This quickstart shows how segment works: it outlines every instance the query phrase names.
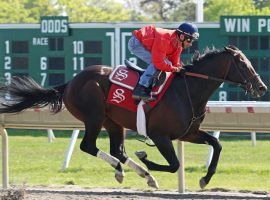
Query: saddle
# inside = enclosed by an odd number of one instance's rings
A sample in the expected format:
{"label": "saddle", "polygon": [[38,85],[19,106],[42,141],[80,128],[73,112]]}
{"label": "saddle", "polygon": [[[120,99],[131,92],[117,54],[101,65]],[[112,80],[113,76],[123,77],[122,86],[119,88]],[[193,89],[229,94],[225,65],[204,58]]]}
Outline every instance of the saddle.
{"label": "saddle", "polygon": [[[131,111],[136,112],[137,110],[137,104],[132,97],[132,92],[138,83],[140,77],[145,70],[141,68],[127,60],[125,60],[125,65],[120,65],[115,68],[110,75],[109,78],[112,84],[110,88],[109,94],[107,99],[107,103],[115,105]],[[159,101],[164,94],[175,74],[168,72],[163,72],[158,74],[156,83],[152,88],[151,95],[155,96],[157,100],[144,105],[148,105],[148,110],[154,107]]]}
{"label": "saddle", "polygon": [[[153,81],[154,79],[152,86],[153,87],[149,89],[151,89],[155,87],[156,86],[161,86],[164,82],[166,79],[166,72],[161,71],[157,71],[153,76]],[[140,77],[145,71],[145,69],[143,69],[133,63],[128,60],[124,60],[125,64],[126,67],[139,73]],[[137,83],[138,85],[138,82]]]}

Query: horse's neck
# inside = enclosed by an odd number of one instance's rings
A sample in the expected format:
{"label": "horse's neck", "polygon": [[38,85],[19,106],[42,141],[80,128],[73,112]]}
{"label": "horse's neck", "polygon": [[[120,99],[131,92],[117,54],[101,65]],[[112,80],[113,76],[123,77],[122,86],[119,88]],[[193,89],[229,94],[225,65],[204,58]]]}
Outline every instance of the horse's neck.
{"label": "horse's neck", "polygon": [[218,88],[221,84],[220,82],[217,82],[199,78],[190,77],[186,77],[186,83],[189,89],[189,92],[192,103],[194,107],[195,108],[200,109],[204,109],[205,106],[208,101],[212,95]]}
{"label": "horse's neck", "polygon": [[[189,89],[189,93],[194,109],[204,109],[209,99],[212,95],[218,88],[221,84],[221,82],[214,81],[212,80],[208,80],[201,78],[186,76],[186,82],[184,81],[183,80],[184,84],[187,84],[187,88]],[[201,66],[201,68],[197,67],[193,69],[191,66],[190,70],[195,73],[213,76],[213,77],[220,78],[224,77],[224,76],[223,72],[226,67],[226,63],[223,63],[224,66],[215,66],[218,65],[213,62],[214,63],[208,63],[207,66]],[[198,70],[195,69],[197,68]]]}

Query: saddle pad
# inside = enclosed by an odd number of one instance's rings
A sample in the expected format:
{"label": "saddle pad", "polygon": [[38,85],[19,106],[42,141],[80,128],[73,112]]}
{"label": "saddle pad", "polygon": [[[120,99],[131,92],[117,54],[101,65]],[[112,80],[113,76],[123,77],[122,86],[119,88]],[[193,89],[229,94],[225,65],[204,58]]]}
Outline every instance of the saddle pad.
{"label": "saddle pad", "polygon": [[[139,73],[126,67],[122,65],[120,65],[112,72],[109,78],[109,79],[112,83],[108,96],[107,101],[107,103],[115,105],[131,111],[133,112],[137,112],[137,105],[135,101],[132,97],[132,92],[135,87],[136,86],[139,79]],[[174,76],[174,74],[169,72],[163,84],[157,87],[154,87],[152,93],[156,98],[157,100],[152,102],[146,103],[144,106],[145,110],[147,111],[155,106],[159,101],[164,94],[166,90],[170,84]]]}
{"label": "saddle pad", "polygon": [[126,67],[126,66],[121,65],[117,67],[116,67],[110,75],[109,78],[110,81],[115,84],[121,86],[130,90],[133,90],[138,82],[140,77],[139,73]]}
{"label": "saddle pad", "polygon": [[[139,80],[140,76],[140,75],[138,72],[126,67],[127,66],[121,65],[117,66],[110,75],[109,78],[110,81],[115,84],[131,90],[133,90],[136,86]],[[153,95],[157,95],[161,92],[172,73],[168,72],[166,72],[166,76],[164,82],[158,86],[154,87],[152,90],[151,94]]]}

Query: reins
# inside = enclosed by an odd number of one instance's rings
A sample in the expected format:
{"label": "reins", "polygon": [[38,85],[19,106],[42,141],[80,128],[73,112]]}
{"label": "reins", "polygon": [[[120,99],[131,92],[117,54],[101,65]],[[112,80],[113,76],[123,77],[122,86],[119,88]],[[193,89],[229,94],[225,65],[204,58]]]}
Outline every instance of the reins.
{"label": "reins", "polygon": [[195,112],[193,107],[192,100],[190,95],[189,88],[187,82],[186,77],[184,74],[184,78],[186,90],[190,105],[192,113],[192,117],[188,127],[187,128],[184,133],[182,137],[181,138],[185,136],[188,132],[192,126],[194,122],[201,118],[205,115],[206,111],[206,110],[201,114],[197,116],[195,116]]}
{"label": "reins", "polygon": [[184,72],[184,75],[195,77],[209,80],[213,80],[219,82],[224,82],[230,84],[236,85],[237,86],[241,86],[245,85],[245,84],[232,81],[227,80],[220,78],[210,76],[202,74],[191,72]]}
{"label": "reins", "polygon": [[[243,75],[237,67],[236,68],[238,73],[243,81],[243,83],[227,80],[226,79],[231,67],[231,64],[226,71],[224,78],[219,78],[203,74],[185,71],[183,68],[184,72],[185,73],[181,72],[184,76],[185,85],[187,94],[191,109],[192,113],[192,117],[190,122],[182,137],[181,138],[185,136],[188,132],[194,123],[196,121],[201,118],[206,114],[206,110],[201,114],[197,116],[195,116],[195,112],[193,106],[188,85],[186,78],[186,76],[189,76],[203,79],[216,81],[219,82],[223,83],[223,82],[234,85],[242,87],[244,87],[246,90],[247,91],[250,84],[250,80],[253,80],[255,76],[256,77],[260,75],[256,74],[255,74],[247,79],[245,79]],[[233,60],[233,66],[236,66],[236,63],[234,59]]]}
{"label": "reins", "polygon": [[[243,83],[236,82],[234,81],[226,80],[226,78],[230,69],[231,65],[227,70],[226,74],[225,74],[224,78],[219,78],[203,74],[197,73],[192,72],[184,71],[184,75],[191,76],[191,77],[195,77],[204,79],[211,80],[223,83],[223,82],[226,83],[237,86],[245,88],[247,91],[249,84],[250,86],[250,80],[253,80],[254,78],[260,76],[257,73],[247,79],[244,78],[244,77],[237,67],[236,68],[237,71],[243,81]],[[236,63],[234,58],[233,61],[233,66],[236,66]],[[181,69],[184,70],[186,69]]]}

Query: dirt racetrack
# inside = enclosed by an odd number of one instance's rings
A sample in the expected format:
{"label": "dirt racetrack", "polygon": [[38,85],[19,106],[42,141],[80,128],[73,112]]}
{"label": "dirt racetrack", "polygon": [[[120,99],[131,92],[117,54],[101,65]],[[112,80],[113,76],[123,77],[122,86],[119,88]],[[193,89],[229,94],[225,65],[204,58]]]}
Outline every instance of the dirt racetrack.
{"label": "dirt racetrack", "polygon": [[220,189],[213,189],[210,191],[190,192],[186,192],[185,194],[180,194],[175,191],[143,191],[127,189],[123,189],[93,188],[89,189],[76,187],[77,186],[69,186],[64,188],[50,187],[27,187],[22,189],[18,188],[15,188],[7,190],[1,190],[0,196],[2,200],[64,200],[123,200],[121,199],[130,200],[156,200],[183,199],[247,199],[270,199],[270,192],[252,192],[245,191],[239,192],[227,191]]}

